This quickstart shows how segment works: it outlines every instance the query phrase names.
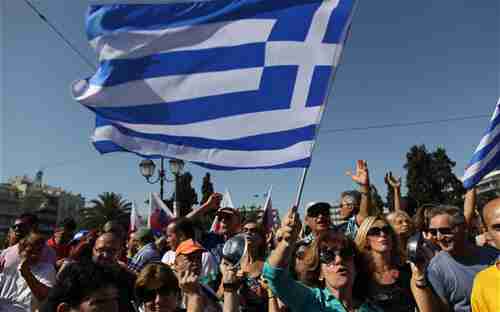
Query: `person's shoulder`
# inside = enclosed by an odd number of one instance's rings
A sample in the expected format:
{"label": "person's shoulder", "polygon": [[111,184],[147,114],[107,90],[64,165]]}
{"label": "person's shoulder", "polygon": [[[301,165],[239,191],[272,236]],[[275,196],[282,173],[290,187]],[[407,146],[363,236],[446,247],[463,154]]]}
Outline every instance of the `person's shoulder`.
{"label": "person's shoulder", "polygon": [[500,270],[495,266],[497,265],[492,265],[488,267],[476,274],[474,281],[480,283],[486,280],[488,280],[500,273]]}
{"label": "person's shoulder", "polygon": [[479,249],[479,253],[482,258],[484,257],[488,259],[488,261],[491,257],[491,261],[495,261],[499,256],[500,254],[500,250],[497,249],[493,247],[487,246],[483,246],[485,247],[478,247]]}

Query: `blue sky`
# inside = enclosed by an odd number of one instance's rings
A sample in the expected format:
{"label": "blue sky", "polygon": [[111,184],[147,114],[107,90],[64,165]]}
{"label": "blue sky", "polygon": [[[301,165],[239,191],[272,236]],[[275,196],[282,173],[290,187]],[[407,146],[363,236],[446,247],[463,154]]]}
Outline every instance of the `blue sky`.
{"label": "blue sky", "polygon": [[[387,169],[401,175],[407,150],[414,144],[426,144],[430,150],[442,145],[457,163],[456,172],[460,176],[488,122],[488,118],[407,127],[335,132],[328,130],[476,115],[491,114],[498,98],[500,87],[500,2],[496,0],[472,1],[468,0],[412,1],[366,0],[360,2],[353,24],[351,37],[344,52],[343,59],[323,121],[304,192],[304,202],[315,200],[336,200],[340,192],[355,187],[344,171],[354,168],[356,159],[367,159],[373,182],[385,195],[384,174]],[[90,200],[103,191],[115,191],[141,204],[147,192],[159,190],[159,186],[148,185],[138,171],[139,157],[123,153],[101,156],[93,149],[89,139],[93,129],[93,114],[70,98],[70,86],[73,81],[91,75],[91,71],[22,0],[1,0],[1,6],[0,145],[0,179],[5,182],[9,176],[26,174],[33,175],[40,167],[45,167],[45,182],[82,194]],[[254,198],[253,194],[262,194],[273,184],[273,204],[284,212],[294,200],[301,170],[211,171],[216,189],[222,191],[228,187],[236,204],[260,203],[263,199]],[[84,31],[84,16],[88,0],[32,0],[33,4],[88,58],[94,60],[95,56],[87,43]],[[194,186],[200,193],[201,179],[207,170],[188,164],[187,168],[194,176]],[[167,183],[167,193],[172,192],[172,185]]]}

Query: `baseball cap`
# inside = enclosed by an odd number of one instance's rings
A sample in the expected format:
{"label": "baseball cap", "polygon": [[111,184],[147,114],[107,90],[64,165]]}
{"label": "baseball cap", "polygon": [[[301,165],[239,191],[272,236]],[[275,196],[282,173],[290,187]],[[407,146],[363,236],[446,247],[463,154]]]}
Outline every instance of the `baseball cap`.
{"label": "baseball cap", "polygon": [[326,202],[312,202],[307,205],[305,210],[306,214],[306,216],[313,216],[318,215],[319,212],[327,212],[328,214],[330,213],[330,209],[332,208],[330,204]]}
{"label": "baseball cap", "polygon": [[175,252],[176,256],[183,254],[186,255],[194,253],[198,251],[205,251],[205,249],[198,243],[191,239],[188,239],[179,244]]}
{"label": "baseball cap", "polygon": [[238,209],[229,207],[225,207],[218,209],[216,214],[218,215],[221,214],[228,214],[240,216],[240,213]]}

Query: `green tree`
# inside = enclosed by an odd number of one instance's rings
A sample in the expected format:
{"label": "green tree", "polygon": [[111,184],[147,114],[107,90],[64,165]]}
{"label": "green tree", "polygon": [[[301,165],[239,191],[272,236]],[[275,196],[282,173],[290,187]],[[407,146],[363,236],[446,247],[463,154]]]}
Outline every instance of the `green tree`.
{"label": "green tree", "polygon": [[461,182],[452,171],[456,164],[448,157],[444,148],[439,147],[433,152],[428,152],[424,144],[419,146],[413,146],[407,154],[407,161],[404,167],[407,171],[407,176],[406,183],[408,191],[408,203],[415,203],[408,207],[409,213],[413,213],[418,206],[428,203],[438,203],[456,205],[461,207],[463,203],[462,197],[465,192]]}
{"label": "green tree", "polygon": [[[188,172],[186,172],[178,177],[179,181],[178,182],[178,189],[176,190],[178,193],[178,199],[180,206],[180,210],[181,216],[185,216],[192,210],[192,206],[198,203],[196,190],[191,185],[193,176]],[[175,199],[175,192],[173,195],[173,199]]]}
{"label": "green tree", "polygon": [[[214,192],[214,188],[212,183],[210,179],[211,177],[209,173],[206,173],[206,174],[203,179],[203,182],[201,188],[202,195],[202,199],[200,204],[204,204],[208,199]],[[200,221],[200,225],[203,230],[207,231],[210,229],[211,225],[212,224],[215,217],[216,211],[211,211],[206,214],[206,215],[202,217]]]}
{"label": "green tree", "polygon": [[376,213],[376,214],[380,214],[383,212],[384,204],[384,203],[376,187],[372,184],[370,188],[371,198],[371,203]]}
{"label": "green tree", "polygon": [[99,197],[90,201],[91,206],[87,208],[82,209],[80,215],[80,227],[88,229],[101,228],[107,221],[115,220],[119,222],[127,228],[129,223],[132,204],[124,199],[123,199],[122,195],[111,192],[105,192],[97,196]]}
{"label": "green tree", "polygon": [[206,174],[203,179],[202,188],[201,186],[202,197],[201,204],[205,203],[214,192],[214,188],[212,183],[210,179],[211,177],[209,173],[206,173]]}
{"label": "green tree", "polygon": [[394,190],[390,184],[386,181],[385,182],[387,189],[386,200],[386,204],[389,210],[390,211],[394,211]]}

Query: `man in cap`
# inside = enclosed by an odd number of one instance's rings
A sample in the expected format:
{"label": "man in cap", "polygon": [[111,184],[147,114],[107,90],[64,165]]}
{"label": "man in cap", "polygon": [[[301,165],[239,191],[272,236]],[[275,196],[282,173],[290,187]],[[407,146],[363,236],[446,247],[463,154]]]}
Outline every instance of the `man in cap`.
{"label": "man in cap", "polygon": [[[500,311],[500,255],[494,264],[477,274],[474,280],[473,288],[471,298],[472,312],[493,312]],[[486,238],[489,244],[496,246],[496,249],[500,249],[500,198],[496,198],[485,205],[482,214],[485,226],[487,227]]]}
{"label": "man in cap", "polygon": [[152,230],[143,228],[137,231],[135,235],[139,245],[139,249],[136,255],[132,259],[128,265],[129,269],[137,274],[150,262],[155,261],[161,261],[161,256],[156,248],[155,243],[155,239]]}
{"label": "man in cap", "polygon": [[[180,273],[188,271],[193,273],[197,276],[200,276],[202,269],[202,256],[205,250],[201,245],[192,239],[187,239],[178,245],[175,251],[175,262],[174,267],[179,279],[183,275]],[[200,284],[200,292],[206,305],[205,307],[205,311],[220,311],[221,309],[218,303],[217,297],[213,290],[203,284]]]}

